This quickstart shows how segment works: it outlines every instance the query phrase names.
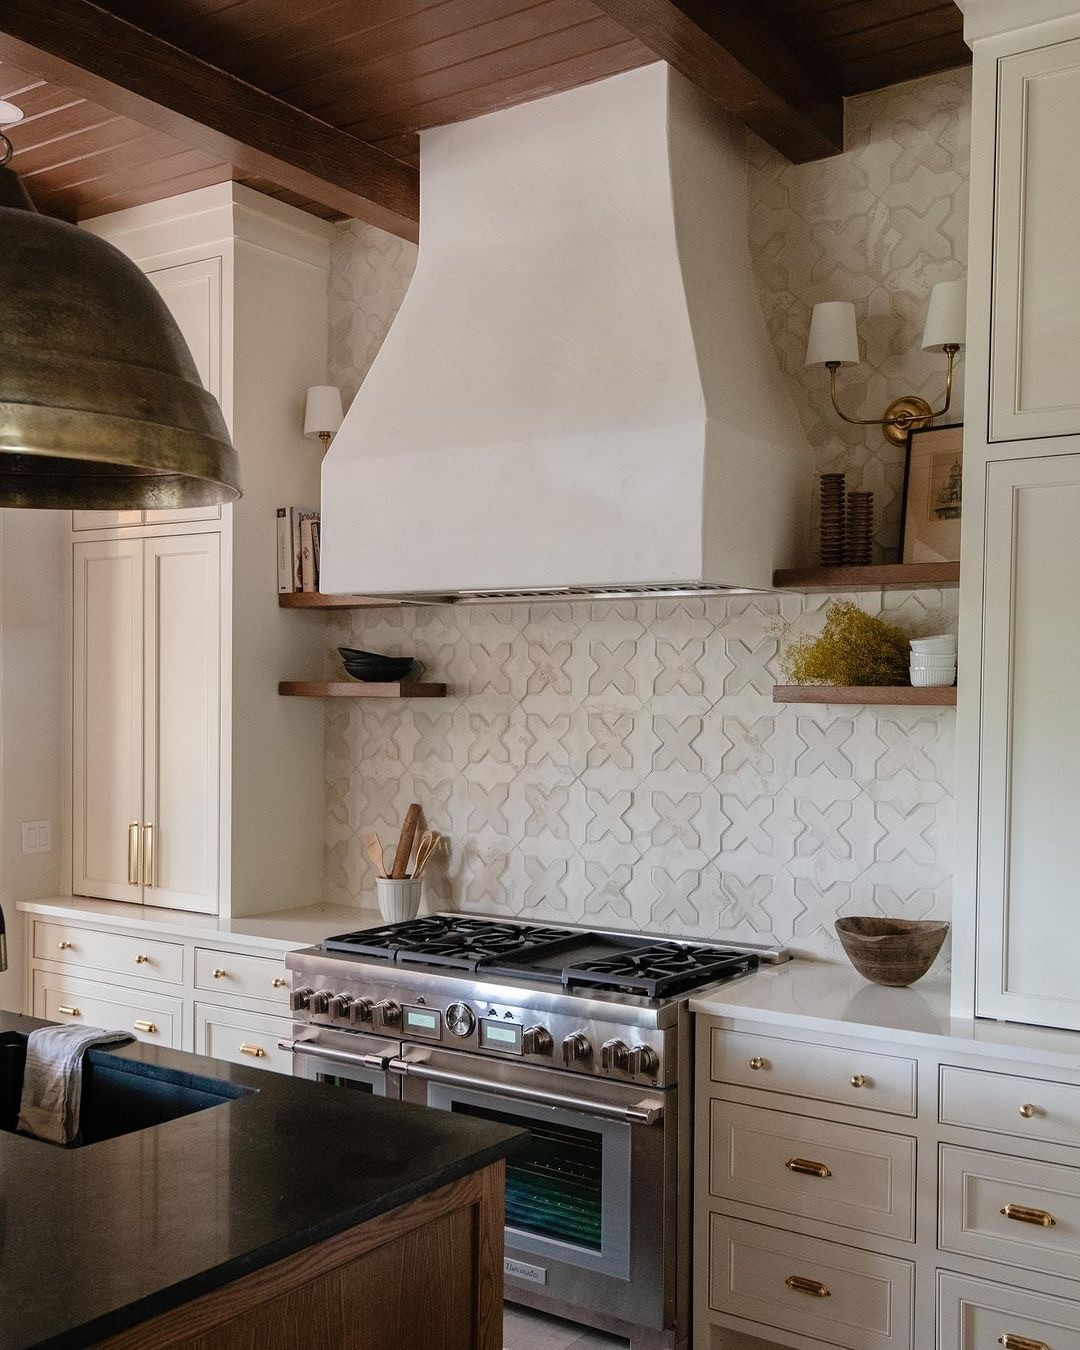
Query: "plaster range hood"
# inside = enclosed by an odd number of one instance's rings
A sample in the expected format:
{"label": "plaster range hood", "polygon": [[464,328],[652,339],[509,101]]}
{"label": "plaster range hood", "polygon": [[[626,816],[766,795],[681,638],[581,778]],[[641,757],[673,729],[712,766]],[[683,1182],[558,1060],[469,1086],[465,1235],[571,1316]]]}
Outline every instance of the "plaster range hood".
{"label": "plaster range hood", "polygon": [[322,587],[326,592],[477,598],[769,589],[773,568],[796,562],[809,491],[809,451],[766,331],[748,252],[745,131],[685,79],[660,62],[604,81],[422,135],[421,247],[412,286],[323,463]]}

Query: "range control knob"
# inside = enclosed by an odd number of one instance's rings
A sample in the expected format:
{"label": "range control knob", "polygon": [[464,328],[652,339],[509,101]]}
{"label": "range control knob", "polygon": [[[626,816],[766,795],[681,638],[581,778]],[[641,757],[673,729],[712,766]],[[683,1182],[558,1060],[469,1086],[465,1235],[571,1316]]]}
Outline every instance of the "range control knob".
{"label": "range control knob", "polygon": [[352,1023],[361,1024],[372,1019],[372,1000],[362,997],[358,997],[351,1000],[351,1006],[349,1010],[349,1016]]}
{"label": "range control knob", "polygon": [[311,995],[309,1001],[309,1007],[311,1012],[315,1014],[323,1014],[327,1013],[333,994],[331,990],[320,990]]}
{"label": "range control knob", "polygon": [[392,1000],[380,1000],[374,1004],[372,1011],[372,1019],[374,1027],[381,1030],[401,1022],[401,1010],[399,1005]]}
{"label": "range control knob", "polygon": [[289,1006],[292,1011],[303,1011],[308,1009],[313,992],[309,987],[302,987],[293,990],[290,994],[289,1001]]}
{"label": "range control knob", "polygon": [[332,1017],[343,1019],[349,1019],[353,1000],[349,995],[340,993],[335,995],[330,999],[329,1012]]}
{"label": "range control knob", "polygon": [[601,1045],[600,1059],[601,1069],[605,1071],[617,1070],[625,1071],[629,1065],[630,1051],[627,1045],[620,1039],[610,1039]]}
{"label": "range control knob", "polygon": [[533,1025],[524,1030],[522,1036],[522,1052],[527,1055],[551,1055],[553,1051],[553,1039],[550,1032],[541,1025]]}
{"label": "range control knob", "polygon": [[454,1002],[446,1008],[445,1021],[447,1029],[454,1035],[461,1038],[467,1037],[474,1031],[476,1020],[475,1015],[469,1005],[463,1002]]}
{"label": "range control knob", "polygon": [[591,1055],[591,1045],[587,1038],[581,1033],[571,1033],[562,1040],[562,1055],[565,1066],[569,1066],[574,1063],[587,1058]]}
{"label": "range control knob", "polygon": [[659,1056],[653,1048],[647,1045],[638,1045],[631,1050],[629,1056],[629,1071],[635,1076],[640,1075],[653,1076],[659,1068]]}

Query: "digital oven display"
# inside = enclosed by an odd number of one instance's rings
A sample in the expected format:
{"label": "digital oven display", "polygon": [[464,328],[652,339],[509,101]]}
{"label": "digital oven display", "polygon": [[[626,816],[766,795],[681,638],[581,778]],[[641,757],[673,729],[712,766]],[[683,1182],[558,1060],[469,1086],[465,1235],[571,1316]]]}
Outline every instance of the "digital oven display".
{"label": "digital oven display", "polygon": [[405,1032],[428,1038],[441,1039],[441,1016],[439,1012],[417,1007],[406,1007],[403,1012],[404,1020]]}
{"label": "digital oven display", "polygon": [[518,1054],[522,1054],[522,1027],[517,1024],[486,1019],[480,1019],[480,1047]]}

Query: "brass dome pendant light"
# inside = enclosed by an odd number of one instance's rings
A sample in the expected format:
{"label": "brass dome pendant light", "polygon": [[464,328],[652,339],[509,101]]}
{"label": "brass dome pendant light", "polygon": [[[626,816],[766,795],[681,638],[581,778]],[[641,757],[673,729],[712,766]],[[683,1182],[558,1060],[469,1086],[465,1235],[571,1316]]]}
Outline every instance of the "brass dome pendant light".
{"label": "brass dome pendant light", "polygon": [[132,261],[107,242],[72,225],[37,214],[16,174],[6,167],[13,147],[0,131],[0,443],[0,506],[54,508],[167,508],[228,502],[240,497],[238,461],[217,401],[203,388],[185,340],[155,287]]}

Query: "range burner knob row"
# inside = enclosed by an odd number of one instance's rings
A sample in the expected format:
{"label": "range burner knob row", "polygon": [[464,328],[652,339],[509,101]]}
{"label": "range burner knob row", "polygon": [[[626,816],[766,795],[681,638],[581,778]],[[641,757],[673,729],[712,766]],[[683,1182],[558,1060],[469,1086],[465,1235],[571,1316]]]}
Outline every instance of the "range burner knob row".
{"label": "range burner knob row", "polygon": [[308,1003],[309,1010],[314,1014],[321,1015],[328,1013],[331,1000],[334,996],[332,991],[323,989],[311,994]]}
{"label": "range burner knob row", "polygon": [[292,1011],[303,1011],[308,1009],[313,990],[308,987],[302,987],[293,990],[290,994],[289,1001],[289,1006]]}
{"label": "range burner knob row", "polygon": [[392,1000],[381,1000],[374,1004],[372,1011],[372,1019],[374,1027],[381,1030],[401,1022],[401,1010],[399,1005]]}
{"label": "range burner knob row", "polygon": [[346,1019],[350,1017],[353,1000],[349,995],[340,993],[332,996],[329,1005],[329,1012],[332,1017]]}
{"label": "range burner knob row", "polygon": [[610,1039],[601,1046],[600,1058],[601,1070],[608,1071],[613,1069],[623,1071],[627,1069],[631,1052],[628,1046],[621,1039]]}
{"label": "range burner knob row", "polygon": [[647,1045],[638,1045],[631,1050],[629,1056],[629,1071],[635,1075],[654,1075],[659,1067],[659,1056],[653,1048]]}
{"label": "range burner knob row", "polygon": [[562,1040],[562,1056],[565,1065],[569,1066],[574,1063],[589,1057],[592,1052],[591,1044],[582,1033],[571,1033]]}
{"label": "range burner knob row", "polygon": [[352,999],[349,1014],[351,1022],[355,1024],[361,1024],[372,1020],[372,1000],[362,997]]}
{"label": "range burner knob row", "polygon": [[522,1052],[527,1055],[550,1055],[553,1051],[553,1039],[550,1032],[542,1026],[534,1025],[525,1029],[522,1034]]}

